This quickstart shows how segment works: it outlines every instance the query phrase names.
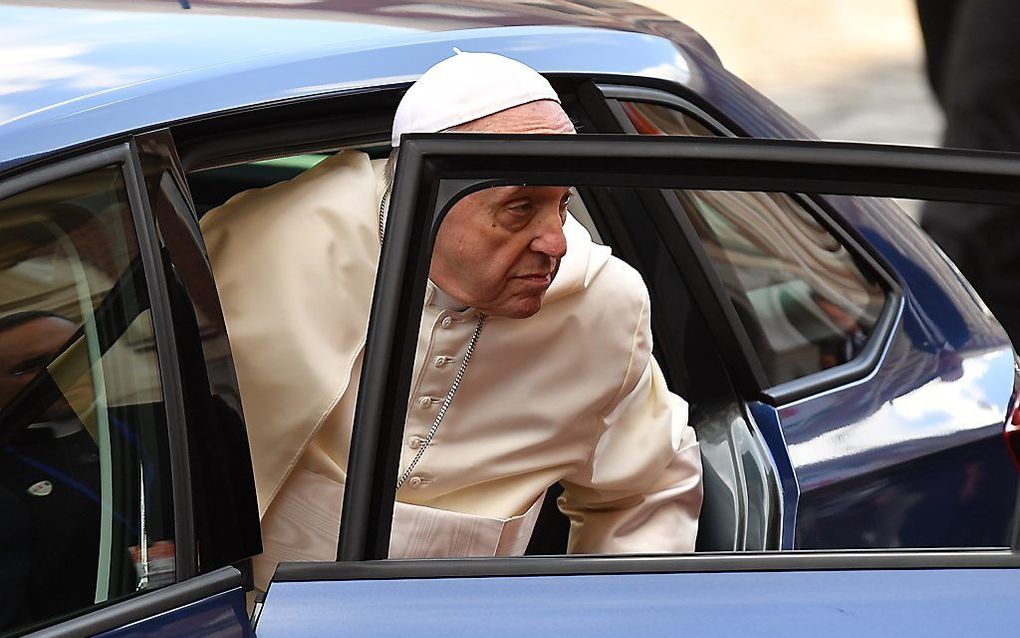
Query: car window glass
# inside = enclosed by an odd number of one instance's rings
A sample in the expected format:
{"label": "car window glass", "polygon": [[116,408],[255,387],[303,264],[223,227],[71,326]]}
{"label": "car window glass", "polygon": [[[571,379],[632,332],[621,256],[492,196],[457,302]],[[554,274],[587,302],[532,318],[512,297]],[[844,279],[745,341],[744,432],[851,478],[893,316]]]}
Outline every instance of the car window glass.
{"label": "car window glass", "polygon": [[861,351],[878,318],[886,296],[877,282],[866,278],[845,247],[808,215],[798,203],[785,194],[708,191],[677,192],[682,210],[692,222],[746,329],[772,383],[779,383],[845,363]]}
{"label": "car window glass", "polygon": [[4,555],[0,603],[0,628],[7,629],[49,622],[100,603],[171,583],[175,575],[173,521],[166,424],[149,306],[121,170],[112,166],[26,191],[0,202],[0,517],[0,554]]}
{"label": "car window glass", "polygon": [[457,556],[513,556],[526,552],[550,489],[563,488],[555,504],[571,525],[563,553],[693,552],[702,491],[695,477],[700,459],[685,400],[670,392],[651,350],[648,292],[640,274],[592,241],[587,229],[568,212],[575,190],[567,186],[506,185],[469,193],[451,207],[436,235],[418,333],[402,439],[389,550],[390,558]]}
{"label": "car window glass", "polygon": [[[717,271],[756,350],[771,385],[805,376],[849,361],[861,351],[884,305],[885,292],[875,276],[793,196],[781,193],[732,192],[691,190],[674,192],[679,210],[689,219]],[[662,135],[711,135],[703,125],[679,111],[652,104],[623,102],[625,113],[639,133]]]}

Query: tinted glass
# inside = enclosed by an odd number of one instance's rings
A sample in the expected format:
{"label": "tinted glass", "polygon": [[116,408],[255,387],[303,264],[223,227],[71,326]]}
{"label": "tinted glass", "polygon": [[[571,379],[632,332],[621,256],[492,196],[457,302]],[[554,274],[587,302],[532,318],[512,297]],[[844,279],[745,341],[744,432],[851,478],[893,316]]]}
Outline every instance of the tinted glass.
{"label": "tinted glass", "polygon": [[[772,385],[811,374],[849,361],[861,351],[884,305],[885,293],[875,277],[794,197],[780,193],[701,191],[675,191],[677,207],[691,221],[721,279],[756,350]],[[665,135],[711,135],[709,130],[688,115],[662,106],[624,102],[624,111],[639,133]]]}
{"label": "tinted glass", "polygon": [[0,630],[48,622],[91,606],[174,581],[173,527],[165,414],[148,301],[121,171],[113,166],[36,188],[0,202],[0,521],[0,554],[3,565],[0,598]]}

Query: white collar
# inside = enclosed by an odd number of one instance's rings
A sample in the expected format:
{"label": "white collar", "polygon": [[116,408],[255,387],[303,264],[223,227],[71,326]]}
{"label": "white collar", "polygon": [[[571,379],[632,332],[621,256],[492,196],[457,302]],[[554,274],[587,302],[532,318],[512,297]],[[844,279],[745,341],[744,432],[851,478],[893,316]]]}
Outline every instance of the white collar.
{"label": "white collar", "polygon": [[460,301],[433,283],[430,278],[427,284],[428,291],[426,297],[426,303],[446,310],[462,313],[468,310],[469,306]]}

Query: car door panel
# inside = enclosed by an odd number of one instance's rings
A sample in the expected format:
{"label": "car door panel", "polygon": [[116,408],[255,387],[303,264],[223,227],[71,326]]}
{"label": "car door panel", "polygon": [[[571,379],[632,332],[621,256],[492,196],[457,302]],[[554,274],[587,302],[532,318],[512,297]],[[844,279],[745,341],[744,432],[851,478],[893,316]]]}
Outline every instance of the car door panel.
{"label": "car door panel", "polygon": [[[1003,423],[1007,417],[1014,357],[1011,347],[967,353],[960,357],[961,376],[951,383],[940,376],[931,358],[903,356],[900,364],[881,371],[873,380],[778,410],[801,488],[796,547],[802,548],[955,546],[959,547],[1008,546],[1017,478],[1003,443]],[[902,388],[906,382],[916,386],[908,392]]]}
{"label": "car door panel", "polygon": [[103,638],[125,638],[146,637],[173,638],[198,635],[228,638],[249,638],[253,636],[247,614],[241,574],[237,569],[229,567],[157,590],[31,634],[31,638],[62,638],[76,636],[95,636]]}
{"label": "car door panel", "polygon": [[[700,573],[616,574],[395,578],[275,582],[270,590],[256,630],[260,638],[303,636],[461,636],[575,635],[592,637],[649,635],[736,636],[858,636],[876,634],[903,636],[1006,635],[1020,618],[1020,611],[1003,592],[1020,587],[1020,571],[1009,568],[913,570],[799,570],[788,571]],[[570,570],[571,558],[562,560],[565,569]]]}

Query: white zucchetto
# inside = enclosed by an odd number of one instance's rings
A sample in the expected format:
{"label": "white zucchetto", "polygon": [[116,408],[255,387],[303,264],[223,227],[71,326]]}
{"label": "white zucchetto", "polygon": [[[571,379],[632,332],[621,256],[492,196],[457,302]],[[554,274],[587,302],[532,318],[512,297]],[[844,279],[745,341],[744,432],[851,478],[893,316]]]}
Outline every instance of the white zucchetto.
{"label": "white zucchetto", "polygon": [[540,100],[560,101],[554,89],[542,75],[520,62],[497,54],[461,52],[455,49],[457,54],[432,66],[408,89],[398,106],[394,118],[391,141],[393,148],[399,147],[401,135],[406,133],[437,132],[520,105]]}

